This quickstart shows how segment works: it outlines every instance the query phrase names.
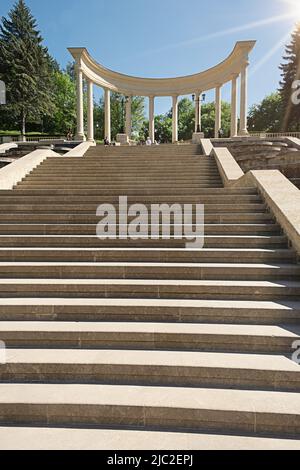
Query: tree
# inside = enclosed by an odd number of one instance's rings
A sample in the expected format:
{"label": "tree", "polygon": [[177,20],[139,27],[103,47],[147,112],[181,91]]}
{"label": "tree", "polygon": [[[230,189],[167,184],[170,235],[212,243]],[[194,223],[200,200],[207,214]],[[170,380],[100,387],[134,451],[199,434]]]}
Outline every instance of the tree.
{"label": "tree", "polygon": [[[202,122],[202,130],[207,138],[213,138],[215,134],[215,102],[210,102],[212,103],[207,103],[202,106],[201,114],[202,114],[201,120]],[[226,102],[222,102],[222,117],[221,126],[224,132],[224,137],[228,137],[230,135],[231,119],[231,108],[230,104]]]}
{"label": "tree", "polygon": [[71,79],[68,73],[64,72],[56,71],[53,76],[52,84],[54,109],[51,118],[46,118],[44,121],[44,130],[50,133],[66,135],[70,129],[74,131],[76,124],[76,85]]}
{"label": "tree", "polygon": [[[193,103],[189,99],[185,97],[179,101],[178,106],[178,137],[179,141],[182,140],[187,140],[191,139],[194,131],[195,125],[195,109]],[[172,119],[172,108],[168,114],[168,118]],[[172,124],[171,127],[172,130]]]}
{"label": "tree", "polygon": [[250,131],[280,132],[282,124],[282,114],[283,106],[281,94],[278,91],[264,98],[261,103],[253,105],[250,110],[249,115],[248,122],[248,126]]}
{"label": "tree", "polygon": [[55,64],[50,58],[47,49],[42,45],[43,39],[37,29],[37,24],[30,11],[23,0],[19,0],[8,14],[8,18],[2,18],[2,25],[0,25],[0,78],[6,83],[7,93],[7,100],[6,111],[12,114],[19,124],[22,134],[25,134],[27,120],[40,120],[43,115],[50,115],[53,110],[53,96],[51,92],[51,77]]}
{"label": "tree", "polygon": [[[184,98],[178,102],[178,136],[179,140],[191,140],[195,127],[195,108],[192,102],[188,98]],[[172,142],[172,109],[165,114],[161,115],[155,117],[155,138],[162,143]],[[206,137],[214,137],[215,121],[215,103],[208,103],[203,105],[202,106],[202,130]],[[230,135],[231,120],[231,108],[229,104],[225,102],[222,102],[222,128],[224,131],[224,136],[226,137]],[[144,140],[149,134],[149,122],[144,120],[144,125],[139,137]]]}
{"label": "tree", "polygon": [[[121,133],[125,128],[125,122],[126,110],[125,97],[117,93],[113,92],[111,95],[111,130],[112,140],[116,139],[117,134]],[[145,106],[143,97],[132,97],[132,134],[138,136],[139,136],[140,132],[143,127],[145,118],[144,113]],[[101,96],[99,103],[95,103],[94,116],[96,127],[96,138],[99,139],[104,137],[104,121],[105,111],[104,113],[105,105],[104,98]]]}
{"label": "tree", "polygon": [[281,75],[282,79],[280,83],[280,93],[282,98],[284,113],[282,124],[283,131],[300,131],[300,105],[296,105],[292,100],[292,95],[294,91],[293,84],[296,80],[300,80],[300,23],[298,23],[295,30],[292,34],[292,38],[290,44],[287,45],[285,51],[285,56],[283,57],[284,63],[280,65]]}

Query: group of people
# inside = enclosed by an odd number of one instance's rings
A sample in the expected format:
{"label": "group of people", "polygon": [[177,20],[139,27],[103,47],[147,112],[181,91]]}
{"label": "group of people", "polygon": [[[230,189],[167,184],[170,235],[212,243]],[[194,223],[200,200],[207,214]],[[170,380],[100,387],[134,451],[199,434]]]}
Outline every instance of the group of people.
{"label": "group of people", "polygon": [[67,135],[67,141],[72,141],[73,139],[73,133],[71,129],[69,129]]}
{"label": "group of people", "polygon": [[152,144],[156,145],[160,145],[159,144],[155,139],[153,143],[151,139],[149,135],[145,143],[147,147],[148,146],[151,146]]}
{"label": "group of people", "polygon": [[[158,143],[155,139],[153,143],[149,135],[145,142],[141,141],[140,140],[139,145],[143,145],[145,144],[147,146],[155,145],[159,145],[159,141]],[[108,146],[113,145],[115,144],[111,144],[107,136],[106,138],[105,136],[104,141],[104,146]]]}

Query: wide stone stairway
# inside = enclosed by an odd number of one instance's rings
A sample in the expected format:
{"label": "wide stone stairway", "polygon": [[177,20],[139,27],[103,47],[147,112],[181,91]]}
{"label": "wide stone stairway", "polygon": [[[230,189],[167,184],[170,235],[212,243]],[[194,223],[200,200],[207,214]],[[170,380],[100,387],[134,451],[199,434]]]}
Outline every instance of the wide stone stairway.
{"label": "wide stone stairway", "polygon": [[[153,147],[92,147],[83,158],[48,158],[11,191],[0,191],[0,338],[7,346],[7,362],[0,366],[0,448],[100,448],[105,449],[300,448],[300,366],[292,361],[293,343],[300,338],[300,268],[296,255],[257,191],[253,188],[224,189],[214,158],[201,156],[198,146],[165,146]],[[96,235],[96,208],[103,203],[118,204],[119,196],[128,196],[128,204],[201,203],[205,205],[205,246],[203,250],[185,248],[185,240],[100,240]]]}

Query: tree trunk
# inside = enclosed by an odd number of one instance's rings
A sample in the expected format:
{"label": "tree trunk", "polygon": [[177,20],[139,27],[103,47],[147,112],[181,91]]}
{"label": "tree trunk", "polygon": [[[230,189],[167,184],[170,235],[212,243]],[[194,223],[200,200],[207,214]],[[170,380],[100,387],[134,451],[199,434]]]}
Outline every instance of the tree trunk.
{"label": "tree trunk", "polygon": [[25,137],[26,131],[26,115],[24,111],[22,111],[21,122],[21,133],[22,141],[26,142],[26,135]]}

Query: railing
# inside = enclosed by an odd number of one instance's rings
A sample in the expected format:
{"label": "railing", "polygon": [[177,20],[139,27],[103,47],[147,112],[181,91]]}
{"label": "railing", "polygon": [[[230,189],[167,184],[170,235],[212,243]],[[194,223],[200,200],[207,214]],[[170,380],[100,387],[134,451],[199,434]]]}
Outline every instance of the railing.
{"label": "railing", "polygon": [[38,142],[49,141],[66,140],[66,138],[64,137],[52,137],[54,136],[47,137],[43,136],[43,137],[34,137],[29,136],[31,137],[26,137],[26,142]]}
{"label": "railing", "polygon": [[26,142],[41,142],[48,141],[53,142],[55,141],[66,140],[66,136],[48,136],[50,137],[44,136],[29,136],[22,140],[21,136],[8,136],[2,135],[4,136],[0,136],[0,143],[21,142],[19,143]]}
{"label": "railing", "polygon": [[258,132],[251,132],[249,133],[251,137],[266,138],[278,138],[291,137],[300,138],[300,132],[294,132],[276,133]]}

